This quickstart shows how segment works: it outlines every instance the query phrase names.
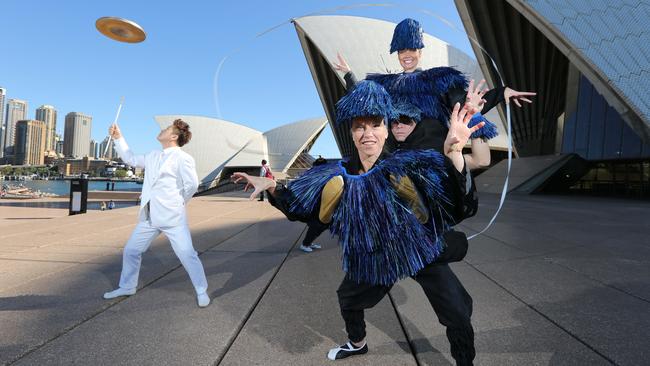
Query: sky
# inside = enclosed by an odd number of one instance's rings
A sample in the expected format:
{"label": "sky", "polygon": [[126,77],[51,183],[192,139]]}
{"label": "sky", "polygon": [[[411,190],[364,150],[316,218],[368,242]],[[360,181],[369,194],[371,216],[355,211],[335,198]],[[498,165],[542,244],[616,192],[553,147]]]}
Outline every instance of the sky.
{"label": "sky", "polygon": [[[313,13],[325,15],[353,15],[398,22],[407,17],[418,19],[426,32],[449,43],[474,57],[453,0],[399,1],[366,5],[351,1],[257,1],[186,0],[182,1],[128,1],[4,0],[0,10],[0,87],[7,89],[7,98],[25,99],[29,102],[28,118],[34,118],[36,108],[44,104],[54,105],[58,112],[57,132],[63,135],[65,113],[80,112],[93,116],[92,138],[100,142],[106,137],[108,127],[113,120],[121,97],[124,103],[118,124],[132,149],[141,154],[160,147],[155,138],[159,129],[152,116],[168,114],[202,115],[232,121],[263,132],[284,124],[325,115],[296,33],[290,19]],[[147,34],[147,40],[138,44],[120,43],[105,37],[95,29],[95,20],[105,15],[130,19],[141,25]],[[311,154],[334,158],[340,155],[328,126],[311,150]],[[219,64],[225,58],[218,79],[218,105],[215,92],[215,77]],[[435,13],[456,26],[455,30],[431,15]],[[280,26],[260,37],[255,36],[275,26]]]}

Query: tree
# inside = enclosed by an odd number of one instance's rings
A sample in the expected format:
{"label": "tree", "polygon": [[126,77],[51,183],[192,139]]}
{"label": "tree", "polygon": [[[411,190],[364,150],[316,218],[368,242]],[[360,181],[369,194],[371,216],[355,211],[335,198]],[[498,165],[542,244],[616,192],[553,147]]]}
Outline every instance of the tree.
{"label": "tree", "polygon": [[126,169],[117,169],[114,174],[114,177],[121,178],[125,178],[127,175]]}

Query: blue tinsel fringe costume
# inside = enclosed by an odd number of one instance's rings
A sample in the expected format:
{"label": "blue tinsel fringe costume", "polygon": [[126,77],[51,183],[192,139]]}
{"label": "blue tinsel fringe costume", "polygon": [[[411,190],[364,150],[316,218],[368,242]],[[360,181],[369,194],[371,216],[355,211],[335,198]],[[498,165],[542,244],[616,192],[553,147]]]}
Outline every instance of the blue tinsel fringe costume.
{"label": "blue tinsel fringe costume", "polygon": [[[340,201],[333,214],[330,229],[332,234],[338,236],[342,252],[342,266],[348,277],[356,282],[377,285],[389,285],[403,278],[411,276],[436,259],[444,247],[441,233],[448,228],[453,215],[447,212],[449,200],[444,193],[443,182],[447,175],[443,156],[433,151],[401,151],[379,162],[367,173],[359,175],[349,174],[341,162],[313,167],[289,185],[284,194],[285,204],[277,198],[271,201],[292,219],[307,221],[314,216],[320,204],[322,189],[329,180],[336,176],[342,176],[344,183],[344,189]],[[414,183],[429,210],[429,221],[421,224],[402,199],[389,179],[391,175],[397,178],[408,176]]]}
{"label": "blue tinsel fringe costume", "polygon": [[[366,79],[377,82],[385,88],[396,103],[403,101],[417,106],[422,111],[422,119],[433,119],[447,127],[453,105],[457,102],[464,102],[468,81],[461,72],[451,67],[436,67],[426,70],[419,70],[409,73],[387,74],[369,74]],[[486,122],[485,126],[473,134],[471,138],[480,138],[489,139],[498,135],[496,125],[484,118],[482,114],[477,114],[471,119],[470,126],[474,126],[480,122]],[[485,113],[493,107],[493,102],[485,107],[482,112]],[[502,96],[502,89],[493,89],[498,90]]]}

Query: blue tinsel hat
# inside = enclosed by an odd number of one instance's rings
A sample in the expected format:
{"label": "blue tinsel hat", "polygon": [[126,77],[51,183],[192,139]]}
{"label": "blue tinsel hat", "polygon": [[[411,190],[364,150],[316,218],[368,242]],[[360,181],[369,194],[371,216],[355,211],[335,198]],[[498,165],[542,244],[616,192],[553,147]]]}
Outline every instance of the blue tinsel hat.
{"label": "blue tinsel hat", "polygon": [[375,82],[367,80],[363,80],[356,85],[352,90],[337,102],[336,106],[337,120],[336,118],[337,125],[347,124],[353,119],[358,117],[377,116],[383,117],[386,124],[390,121],[395,118],[392,102],[390,96],[382,86]]}
{"label": "blue tinsel hat", "polygon": [[421,118],[422,112],[418,107],[413,104],[403,100],[398,100],[393,103],[393,108],[395,116],[395,120],[401,116],[406,116],[412,119],[416,122],[420,122]]}
{"label": "blue tinsel hat", "polygon": [[420,49],[424,48],[423,37],[423,32],[419,22],[411,18],[407,18],[400,22],[395,28],[390,47],[390,53],[404,49]]}

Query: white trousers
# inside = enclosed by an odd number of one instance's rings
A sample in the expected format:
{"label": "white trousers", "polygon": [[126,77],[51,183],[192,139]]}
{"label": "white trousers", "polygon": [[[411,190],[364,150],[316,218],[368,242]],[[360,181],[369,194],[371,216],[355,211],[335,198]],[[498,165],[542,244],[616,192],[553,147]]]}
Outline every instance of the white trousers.
{"label": "white trousers", "polygon": [[165,234],[169,240],[173,249],[189,276],[197,294],[205,293],[207,289],[207,281],[202,263],[193,247],[189,227],[185,224],[180,226],[161,228],[153,227],[149,221],[140,221],[135,228],[125,246],[123,253],[123,265],[119,284],[120,288],[129,289],[134,289],[137,287],[142,255],[149,247],[151,243],[161,232]]}

